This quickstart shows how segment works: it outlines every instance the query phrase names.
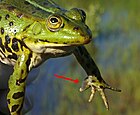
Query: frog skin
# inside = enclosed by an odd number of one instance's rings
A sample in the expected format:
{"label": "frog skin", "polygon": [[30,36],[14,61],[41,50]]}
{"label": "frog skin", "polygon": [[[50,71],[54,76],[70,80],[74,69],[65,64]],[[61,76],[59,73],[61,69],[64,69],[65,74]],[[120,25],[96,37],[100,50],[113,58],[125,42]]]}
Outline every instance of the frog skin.
{"label": "frog skin", "polygon": [[81,92],[91,87],[91,95],[88,101],[91,101],[96,91],[99,91],[102,98],[107,109],[109,108],[107,100],[103,89],[110,89],[116,91],[120,91],[120,90],[113,88],[106,83],[101,76],[100,72],[94,61],[89,54],[86,49],[83,45],[89,43],[92,37],[91,31],[85,23],[86,15],[84,11],[80,9],[76,8],[70,9],[71,10],[66,10],[60,7],[51,0],[2,0],[0,3],[0,61],[6,64],[14,66],[14,71],[10,77],[8,84],[9,90],[7,96],[7,100],[9,111],[11,115],[21,115],[21,112],[23,104],[25,92],[25,87],[26,79],[28,74],[32,68],[36,67],[45,61],[50,58],[54,58],[74,54],[79,63],[83,67],[87,74],[87,76],[84,80],[81,88],[80,89]]}

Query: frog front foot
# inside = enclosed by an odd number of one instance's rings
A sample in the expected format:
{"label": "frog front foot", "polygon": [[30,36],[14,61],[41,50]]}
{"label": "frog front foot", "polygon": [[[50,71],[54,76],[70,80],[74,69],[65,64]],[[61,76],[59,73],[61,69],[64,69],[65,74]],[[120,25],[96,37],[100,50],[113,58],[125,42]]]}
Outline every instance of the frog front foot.
{"label": "frog front foot", "polygon": [[100,94],[107,110],[109,110],[109,105],[107,99],[107,98],[104,91],[105,89],[109,89],[114,91],[121,92],[121,90],[114,88],[109,85],[108,85],[102,78],[100,82],[95,76],[87,76],[89,77],[85,78],[82,84],[82,87],[80,88],[80,92],[82,92],[91,87],[91,94],[88,101],[91,102],[94,96],[96,91],[98,91]]}

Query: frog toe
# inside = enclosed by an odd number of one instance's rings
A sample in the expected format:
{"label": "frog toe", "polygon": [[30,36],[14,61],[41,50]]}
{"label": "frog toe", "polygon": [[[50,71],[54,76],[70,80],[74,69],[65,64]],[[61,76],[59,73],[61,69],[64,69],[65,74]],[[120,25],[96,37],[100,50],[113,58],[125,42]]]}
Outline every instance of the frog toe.
{"label": "frog toe", "polygon": [[87,89],[91,87],[91,94],[88,101],[91,102],[97,90],[99,92],[101,96],[107,110],[109,110],[109,105],[107,100],[107,96],[106,96],[104,91],[105,89],[109,89],[114,91],[121,92],[121,90],[114,88],[109,85],[103,80],[101,81],[97,80],[95,76],[88,76],[83,82],[82,87],[80,89],[81,92],[86,90]]}

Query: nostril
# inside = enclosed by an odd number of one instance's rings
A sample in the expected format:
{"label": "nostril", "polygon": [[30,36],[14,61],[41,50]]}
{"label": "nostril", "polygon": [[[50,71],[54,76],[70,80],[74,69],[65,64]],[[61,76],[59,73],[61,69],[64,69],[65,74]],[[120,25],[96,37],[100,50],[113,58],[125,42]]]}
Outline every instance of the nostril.
{"label": "nostril", "polygon": [[74,27],[73,30],[77,30],[75,31],[79,30],[79,27]]}

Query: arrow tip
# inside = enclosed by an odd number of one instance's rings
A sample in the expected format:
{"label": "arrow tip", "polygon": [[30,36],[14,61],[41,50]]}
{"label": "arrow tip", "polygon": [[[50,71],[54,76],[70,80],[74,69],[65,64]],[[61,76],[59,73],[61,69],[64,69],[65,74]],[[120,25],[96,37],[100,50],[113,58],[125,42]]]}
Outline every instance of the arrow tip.
{"label": "arrow tip", "polygon": [[77,84],[78,82],[79,84],[79,80],[77,79],[73,80],[73,82]]}

